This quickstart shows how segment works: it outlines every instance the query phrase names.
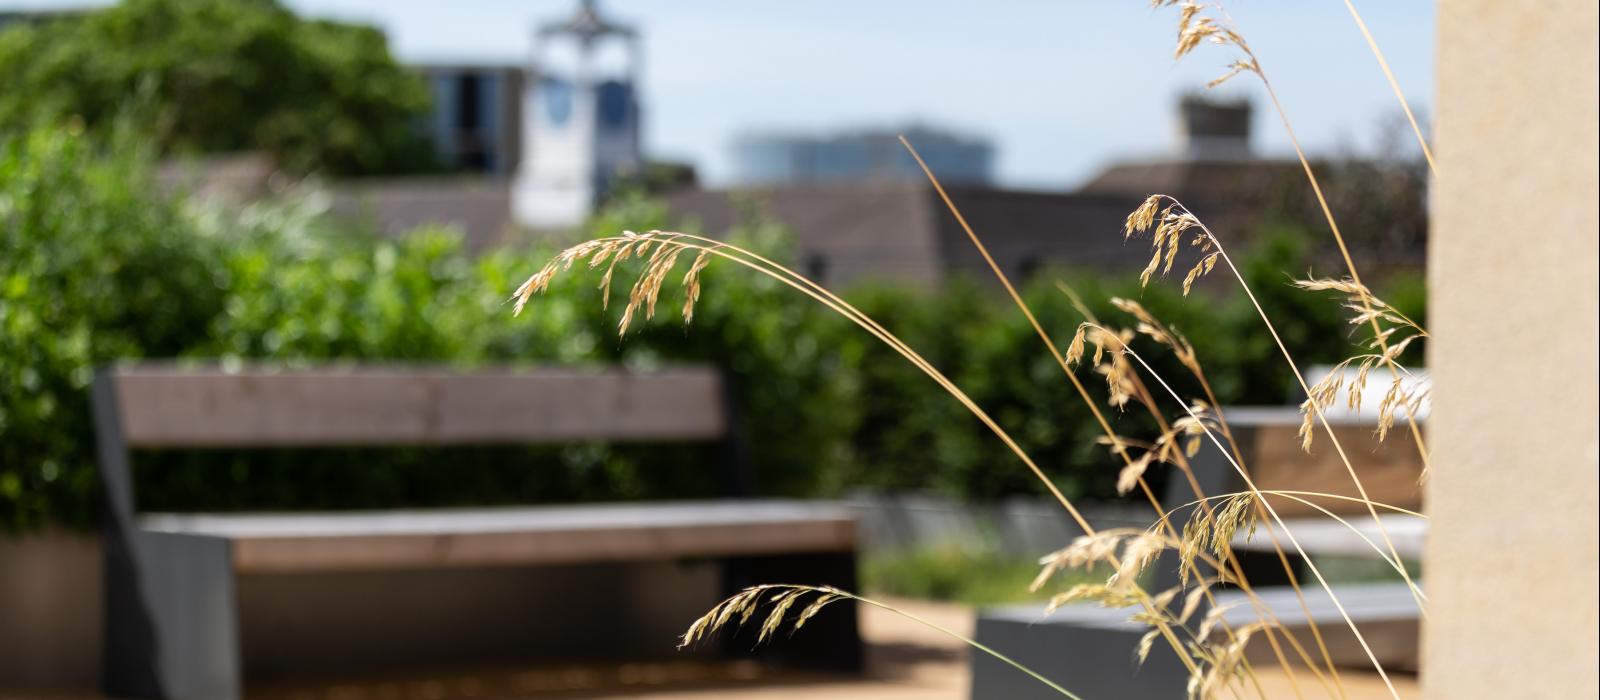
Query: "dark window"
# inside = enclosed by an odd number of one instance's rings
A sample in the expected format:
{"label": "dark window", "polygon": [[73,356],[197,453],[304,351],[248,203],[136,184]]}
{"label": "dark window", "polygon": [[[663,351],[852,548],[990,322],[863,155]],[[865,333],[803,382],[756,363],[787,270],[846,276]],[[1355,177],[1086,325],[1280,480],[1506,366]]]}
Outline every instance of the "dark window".
{"label": "dark window", "polygon": [[598,91],[598,109],[600,126],[605,129],[618,130],[626,127],[630,124],[633,105],[633,99],[631,85],[620,81],[607,81],[600,84]]}
{"label": "dark window", "polygon": [[479,76],[467,74],[459,77],[456,95],[456,128],[462,131],[474,131],[482,128],[481,100],[481,80]]}
{"label": "dark window", "polygon": [[480,76],[469,74],[459,76],[456,94],[456,124],[458,144],[457,167],[471,171],[483,171],[488,169],[489,157],[484,131],[482,80]]}

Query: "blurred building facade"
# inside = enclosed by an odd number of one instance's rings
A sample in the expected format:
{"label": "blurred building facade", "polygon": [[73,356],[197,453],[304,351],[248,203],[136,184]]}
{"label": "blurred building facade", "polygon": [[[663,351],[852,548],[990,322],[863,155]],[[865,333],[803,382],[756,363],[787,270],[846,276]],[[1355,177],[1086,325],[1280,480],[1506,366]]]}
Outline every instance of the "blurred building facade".
{"label": "blurred building facade", "polygon": [[[1298,160],[1264,157],[1252,149],[1252,104],[1191,94],[1175,101],[1176,148],[1165,156],[1114,161],[1074,191],[1026,191],[994,184],[995,148],[988,140],[929,127],[813,135],[771,134],[742,137],[734,142],[735,186],[719,189],[699,188],[690,168],[665,169],[646,160],[640,137],[643,115],[637,96],[642,59],[637,31],[604,16],[593,0],[585,0],[568,17],[539,27],[531,68],[505,64],[417,64],[435,99],[425,127],[450,172],[446,175],[354,179],[329,183],[333,211],[396,235],[428,224],[458,228],[470,249],[480,251],[542,237],[567,242],[623,180],[642,185],[662,197],[675,221],[696,222],[711,236],[733,229],[750,201],[793,234],[797,266],[830,286],[870,280],[928,286],[957,275],[988,276],[960,227],[899,140],[902,133],[917,148],[1008,273],[1018,278],[1052,267],[1143,267],[1147,248],[1119,236],[1124,216],[1151,192],[1176,196],[1239,246],[1281,221],[1292,221],[1321,238],[1321,215]],[[1426,171],[1401,164],[1348,160],[1313,162],[1331,205],[1339,214],[1364,270],[1419,269],[1426,258]]]}
{"label": "blurred building facade", "polygon": [[437,155],[446,168],[456,172],[506,176],[515,173],[521,158],[523,125],[522,99],[525,71],[521,66],[505,64],[418,64],[412,66],[427,82],[432,99],[425,129]]}
{"label": "blurred building facade", "polygon": [[545,25],[539,30],[535,54],[536,75],[526,82],[523,115],[523,152],[512,188],[512,213],[518,224],[533,229],[568,228],[587,219],[619,175],[641,171],[640,112],[635,85],[642,59],[636,31],[602,16],[593,0],[584,0],[571,18]]}
{"label": "blurred building facade", "polygon": [[837,183],[922,181],[926,177],[898,139],[903,135],[915,145],[922,156],[944,181],[956,184],[990,184],[995,150],[987,140],[923,126],[912,126],[902,130],[864,130],[823,136],[768,134],[741,137],[733,146],[735,181],[742,185],[807,185]]}
{"label": "blurred building facade", "polygon": [[[1030,191],[991,185],[986,178],[964,179],[932,157],[925,135],[907,134],[950,192],[951,198],[1009,276],[1019,279],[1052,267],[1138,270],[1149,258],[1146,244],[1124,241],[1121,231],[1125,216],[1151,193],[1174,195],[1242,248],[1284,219],[1311,227],[1321,241],[1320,217],[1298,160],[1262,157],[1251,148],[1252,107],[1248,101],[1210,99],[1189,94],[1176,101],[1177,148],[1166,156],[1113,162],[1075,191]],[[739,146],[750,162],[740,186],[718,190],[680,190],[666,196],[671,212],[715,232],[732,227],[750,200],[794,233],[797,267],[829,286],[873,280],[929,286],[958,275],[989,278],[989,271],[946,206],[908,156],[909,172],[877,176],[869,167],[850,170],[854,177],[822,175],[803,161],[820,140],[743,140]],[[1346,163],[1324,161],[1312,163],[1341,216],[1363,225],[1345,236],[1371,235],[1360,248],[1376,252],[1362,269],[1421,268],[1426,242],[1425,173],[1407,177],[1389,165],[1357,160]],[[895,137],[884,137],[899,154],[906,152]],[[1312,250],[1311,255],[1331,258],[1330,251]]]}
{"label": "blurred building facade", "polygon": [[[641,113],[635,84],[642,60],[636,30],[604,16],[593,0],[583,0],[570,17],[538,27],[531,66],[507,64],[412,64],[426,81],[433,101],[424,129],[445,170],[456,176],[484,176],[509,183],[470,183],[476,200],[487,189],[506,188],[512,221],[525,228],[540,230],[568,229],[587,219],[618,179],[644,171],[640,134]],[[385,198],[389,188],[369,182],[354,187]],[[505,218],[479,215],[476,220],[503,222]],[[449,181],[439,181],[433,187],[449,189]]]}
{"label": "blurred building facade", "polygon": [[[777,221],[793,233],[796,269],[825,285],[836,286],[872,281],[932,288],[954,276],[991,277],[987,267],[937,193],[926,183],[903,182],[856,185],[803,185],[737,190],[685,190],[668,194],[665,201],[674,215],[699,222],[711,233],[732,229],[749,208],[742,204],[754,198],[764,216]],[[1139,262],[1148,257],[1141,246],[1124,245],[1119,228],[1131,207],[1123,197],[1023,191],[981,186],[948,185],[946,189],[1007,274],[1021,279],[1052,265],[1111,266]]]}

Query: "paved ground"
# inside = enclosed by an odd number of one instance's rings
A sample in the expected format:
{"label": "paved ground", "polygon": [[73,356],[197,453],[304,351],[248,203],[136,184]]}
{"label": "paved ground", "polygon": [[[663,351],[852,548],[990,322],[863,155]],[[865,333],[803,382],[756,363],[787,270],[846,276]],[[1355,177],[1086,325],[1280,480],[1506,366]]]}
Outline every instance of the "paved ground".
{"label": "paved ground", "polygon": [[[862,612],[863,632],[869,642],[869,678],[842,680],[818,679],[753,687],[746,685],[734,687],[644,691],[620,694],[650,700],[730,700],[746,698],[762,700],[797,700],[820,697],[871,700],[966,700],[968,696],[967,646],[904,618],[866,606]],[[965,606],[895,601],[896,606],[960,633],[970,635],[973,627],[973,612]],[[1340,674],[1348,700],[1388,698],[1392,697],[1376,674],[1344,671]],[[1296,698],[1295,685],[1281,670],[1265,669],[1256,673],[1268,698]],[[1327,695],[1308,672],[1297,673],[1297,682],[1306,698],[1319,698]],[[1395,686],[1403,700],[1420,697],[1414,677],[1397,678]]]}
{"label": "paved ground", "polygon": [[[333,688],[285,688],[264,696],[265,700],[451,700],[458,698],[492,698],[496,700],[549,700],[575,698],[638,698],[644,700],[796,700],[815,698],[877,700],[966,700],[968,695],[967,646],[905,618],[870,607],[861,608],[862,631],[869,643],[867,678],[791,675],[771,676],[754,664],[720,664],[672,663],[514,671],[351,685]],[[970,607],[911,601],[893,601],[896,606],[957,632],[970,635],[974,622]],[[1341,675],[1348,700],[1390,698],[1389,693],[1375,674],[1345,671]],[[1257,674],[1267,698],[1296,698],[1295,685],[1281,670],[1261,669]],[[1307,671],[1296,675],[1306,698],[1321,698],[1327,695]],[[1414,678],[1404,676],[1395,682],[1403,700],[1419,697]]]}
{"label": "paved ground", "polygon": [[[318,686],[290,686],[254,689],[251,700],[546,700],[617,698],[638,698],[646,700],[797,700],[815,698],[877,700],[966,700],[968,691],[967,650],[962,644],[907,619],[865,606],[860,617],[869,646],[867,678],[793,675],[769,676],[754,664],[708,664],[691,662],[505,670],[454,674],[434,674]],[[963,634],[971,633],[973,614],[967,607],[909,601],[894,601],[908,611]],[[1375,674],[1345,671],[1341,673],[1348,700],[1388,698],[1389,694]],[[1280,670],[1258,670],[1258,677],[1268,698],[1295,698],[1294,686]],[[1307,672],[1299,673],[1299,683],[1308,699],[1327,696]],[[1404,676],[1395,682],[1403,700],[1419,697],[1414,678]],[[23,700],[41,696],[10,695],[0,690],[0,700]]]}

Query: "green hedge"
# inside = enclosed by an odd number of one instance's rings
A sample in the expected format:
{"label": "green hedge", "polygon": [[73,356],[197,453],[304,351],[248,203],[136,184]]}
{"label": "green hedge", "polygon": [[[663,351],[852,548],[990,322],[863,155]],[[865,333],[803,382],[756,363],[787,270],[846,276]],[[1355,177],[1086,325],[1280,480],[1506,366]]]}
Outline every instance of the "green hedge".
{"label": "green hedge", "polygon": [[101,152],[83,136],[71,130],[43,130],[0,140],[0,527],[31,526],[51,517],[78,524],[92,518],[95,487],[92,430],[86,403],[93,366],[119,358],[175,356],[186,351],[226,305],[226,281],[215,262],[222,253],[214,240],[200,235],[175,203],[152,195],[145,157],[126,137],[114,152]]}
{"label": "green hedge", "polygon": [[[1116,461],[1095,440],[1102,430],[1025,318],[999,293],[974,283],[957,283],[923,299],[889,287],[856,291],[858,303],[924,354],[996,418],[1070,497],[1106,498],[1115,492]],[[853,460],[847,461],[845,483],[886,488],[928,488],[977,499],[1038,491],[1033,476],[1008,454],[990,432],[953,401],[935,399],[930,383],[882,346],[864,344],[850,357],[858,417],[851,438]],[[1066,280],[1103,323],[1132,325],[1109,301],[1115,296],[1137,300],[1192,341],[1220,400],[1226,405],[1298,403],[1298,386],[1244,295],[1196,293],[1184,298],[1172,281],[1139,288],[1136,269],[1111,277],[1078,271],[1045,271],[1023,288],[1023,297],[1059,348],[1065,349],[1082,318],[1056,284]],[[1263,244],[1246,256],[1240,266],[1302,368],[1335,362],[1355,353],[1354,337],[1336,300],[1293,289],[1284,270],[1306,270],[1307,236],[1290,229],[1264,235]],[[1141,337],[1132,343],[1183,396],[1202,396],[1200,387],[1164,350]],[[1401,277],[1386,281],[1387,298],[1408,313],[1423,313],[1421,279]],[[1118,434],[1136,437],[1154,435],[1155,425],[1139,410],[1101,407]],[[1081,378],[1094,395],[1104,397],[1104,384],[1098,375],[1083,371]],[[1412,348],[1408,357],[1421,358],[1421,348]]]}
{"label": "green hedge", "polygon": [[[326,216],[308,203],[251,206],[239,211],[197,209],[159,193],[148,177],[149,154],[125,137],[103,141],[58,128],[0,139],[0,529],[31,528],[52,520],[85,527],[93,521],[97,490],[86,390],[95,366],[126,358],[177,358],[229,362],[403,361],[651,364],[704,361],[723,367],[735,382],[762,491],[772,494],[831,494],[852,486],[932,489],[974,498],[1039,491],[1028,474],[973,417],[887,348],[781,284],[733,266],[712,266],[691,328],[674,318],[647,323],[620,341],[614,332],[618,309],[601,310],[593,276],[574,273],[514,319],[503,298],[551,252],[515,249],[473,258],[447,230],[420,231],[398,240],[374,238]],[[142,507],[182,509],[371,507],[707,496],[713,492],[716,454],[705,446],[616,446],[585,444],[550,448],[434,450],[318,450],[142,454],[135,468]],[[930,294],[880,286],[852,290],[851,299],[929,357],[999,419],[1072,496],[1110,497],[1115,473],[1087,411],[1022,317],[984,282],[956,282]],[[1080,319],[1052,282],[1067,278],[1104,319],[1120,318],[1106,300],[1115,295],[1137,298],[1192,338],[1226,402],[1281,403],[1293,399],[1293,384],[1251,309],[1238,298],[1180,297],[1170,284],[1137,289],[1135,271],[1110,279],[1064,271],[1042,275],[1024,293],[1063,346]],[[1301,362],[1333,361],[1350,352],[1349,333],[1335,302],[1291,289],[1282,271],[1304,269],[1299,235],[1285,232],[1243,265]],[[665,210],[648,200],[624,197],[590,226],[592,235],[669,226]],[[748,244],[783,257],[782,231],[758,220],[737,233]],[[1135,412],[1109,411],[1119,431],[1135,436],[1149,428]],[[1396,301],[1406,312],[1420,311],[1420,285],[1409,281]],[[1162,359],[1166,377],[1182,375]]]}

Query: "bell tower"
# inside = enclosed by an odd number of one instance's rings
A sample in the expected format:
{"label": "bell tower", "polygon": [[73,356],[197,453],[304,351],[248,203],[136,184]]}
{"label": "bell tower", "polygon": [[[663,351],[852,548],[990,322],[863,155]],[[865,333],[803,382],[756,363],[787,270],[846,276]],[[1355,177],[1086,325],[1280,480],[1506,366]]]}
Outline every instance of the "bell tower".
{"label": "bell tower", "polygon": [[545,25],[537,31],[533,70],[524,91],[522,157],[512,188],[512,211],[518,224],[536,230],[565,229],[581,224],[620,174],[637,171],[641,166],[640,113],[635,86],[640,67],[640,53],[636,31],[601,16],[594,0],[583,0],[573,17]]}

